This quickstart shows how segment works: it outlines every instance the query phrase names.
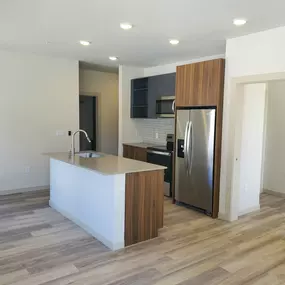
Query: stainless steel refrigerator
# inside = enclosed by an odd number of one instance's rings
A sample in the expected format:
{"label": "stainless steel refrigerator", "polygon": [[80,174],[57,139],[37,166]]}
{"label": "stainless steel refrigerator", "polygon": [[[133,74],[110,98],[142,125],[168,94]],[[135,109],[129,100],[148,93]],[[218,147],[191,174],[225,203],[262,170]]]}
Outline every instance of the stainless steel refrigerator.
{"label": "stainless steel refrigerator", "polygon": [[176,139],[175,162],[175,198],[176,202],[180,202],[197,208],[204,211],[210,215],[212,214],[213,204],[214,154],[215,130],[216,112],[215,108],[177,108]]}

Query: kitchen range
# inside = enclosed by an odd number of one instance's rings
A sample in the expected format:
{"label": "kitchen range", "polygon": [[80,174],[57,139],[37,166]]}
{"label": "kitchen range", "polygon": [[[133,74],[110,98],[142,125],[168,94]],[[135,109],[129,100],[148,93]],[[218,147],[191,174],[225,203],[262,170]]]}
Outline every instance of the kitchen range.
{"label": "kitchen range", "polygon": [[164,195],[168,197],[172,197],[172,175],[173,155],[174,139],[174,135],[172,134],[168,134],[167,136],[167,140],[166,145],[162,146],[153,146],[147,147],[147,162],[160,165],[167,167],[164,171]]}

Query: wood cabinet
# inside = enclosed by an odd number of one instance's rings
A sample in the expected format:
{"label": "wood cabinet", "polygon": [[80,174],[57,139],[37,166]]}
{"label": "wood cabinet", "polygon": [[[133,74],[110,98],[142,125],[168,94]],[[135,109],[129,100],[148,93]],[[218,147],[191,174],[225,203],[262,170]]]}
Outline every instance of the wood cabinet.
{"label": "wood cabinet", "polygon": [[[195,107],[212,106],[216,107],[216,123],[214,169],[214,180],[213,203],[213,210],[212,217],[217,219],[219,208],[220,176],[221,158],[222,125],[223,100],[224,84],[224,79],[225,59],[217,59],[213,60],[201,62],[176,67],[176,107]],[[175,172],[173,172],[173,181],[175,181]],[[175,189],[173,185],[172,193],[175,193]]]}
{"label": "wood cabinet", "polygon": [[123,148],[123,157],[131,159],[133,159],[146,162],[147,160],[147,152],[146,148],[141,147],[137,147],[129,145],[125,145],[124,143]]}
{"label": "wood cabinet", "polygon": [[134,157],[132,157],[136,160],[142,161],[146,162],[147,160],[147,152],[145,148],[135,147],[134,150]]}
{"label": "wood cabinet", "polygon": [[176,107],[191,106],[216,106],[220,104],[221,98],[223,93],[224,73],[225,59],[216,59],[213,60],[201,62],[180,66],[177,67],[176,76]]}
{"label": "wood cabinet", "polygon": [[175,96],[175,91],[176,73],[170,73],[156,76],[134,79],[131,82],[131,118],[156,118],[156,100],[158,100],[164,96]]}
{"label": "wood cabinet", "polygon": [[131,147],[133,146],[123,144],[123,157],[133,159],[134,157],[134,147]]}

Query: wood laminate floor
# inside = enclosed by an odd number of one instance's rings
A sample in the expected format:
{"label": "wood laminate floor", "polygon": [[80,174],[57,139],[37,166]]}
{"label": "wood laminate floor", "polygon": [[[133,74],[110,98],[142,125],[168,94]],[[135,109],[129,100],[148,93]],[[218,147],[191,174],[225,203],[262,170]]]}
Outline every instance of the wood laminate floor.
{"label": "wood laminate floor", "polygon": [[71,222],[52,209],[48,207],[48,191],[20,194],[0,197],[0,284],[28,285],[47,284],[76,284],[85,285],[90,284],[126,285],[130,284],[145,285],[154,284],[158,285],[215,284],[223,285],[238,284],[268,284],[272,285],[285,284],[285,200],[271,195],[261,195],[261,212],[242,217],[238,222],[230,223],[212,219],[194,211],[173,205],[166,199],[165,204],[165,226],[160,233],[160,237],[116,252],[112,252]]}

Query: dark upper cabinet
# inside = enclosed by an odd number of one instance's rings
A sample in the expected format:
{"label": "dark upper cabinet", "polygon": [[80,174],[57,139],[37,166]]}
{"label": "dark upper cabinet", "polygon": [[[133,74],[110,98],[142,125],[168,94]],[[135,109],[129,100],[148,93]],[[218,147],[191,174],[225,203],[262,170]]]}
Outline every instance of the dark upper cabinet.
{"label": "dark upper cabinet", "polygon": [[148,85],[148,78],[138,78],[140,79],[135,79],[131,81],[131,117],[134,118],[147,118],[148,116],[148,94],[149,90]]}
{"label": "dark upper cabinet", "polygon": [[176,73],[172,73],[170,74],[160,75],[155,77],[156,79],[156,90],[158,99],[163,96],[175,96],[175,87]]}
{"label": "dark upper cabinet", "polygon": [[175,96],[175,89],[176,73],[167,74],[149,77],[143,78],[133,79],[131,82],[131,118],[156,118],[156,100],[158,100],[164,96]]}

